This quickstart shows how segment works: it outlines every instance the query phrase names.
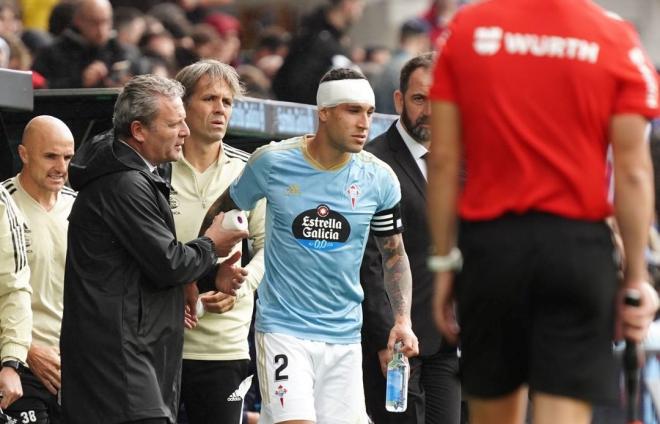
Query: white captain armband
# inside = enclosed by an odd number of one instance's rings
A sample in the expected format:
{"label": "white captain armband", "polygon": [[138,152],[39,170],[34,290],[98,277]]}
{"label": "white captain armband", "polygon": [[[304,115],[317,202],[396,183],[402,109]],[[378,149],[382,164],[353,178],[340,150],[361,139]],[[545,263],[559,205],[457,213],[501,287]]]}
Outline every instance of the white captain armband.
{"label": "white captain armband", "polygon": [[371,221],[370,227],[373,235],[379,237],[383,237],[401,233],[403,232],[400,204],[398,202],[394,207],[375,213]]}

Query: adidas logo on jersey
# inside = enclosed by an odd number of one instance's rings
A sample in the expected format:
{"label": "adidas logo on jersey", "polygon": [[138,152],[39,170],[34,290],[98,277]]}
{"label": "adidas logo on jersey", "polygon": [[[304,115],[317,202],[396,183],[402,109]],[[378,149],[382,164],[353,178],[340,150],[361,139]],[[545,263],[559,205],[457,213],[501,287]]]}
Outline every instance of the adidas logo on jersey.
{"label": "adidas logo on jersey", "polygon": [[242,396],[241,396],[236,392],[238,391],[234,391],[227,399],[228,402],[241,401],[243,400]]}

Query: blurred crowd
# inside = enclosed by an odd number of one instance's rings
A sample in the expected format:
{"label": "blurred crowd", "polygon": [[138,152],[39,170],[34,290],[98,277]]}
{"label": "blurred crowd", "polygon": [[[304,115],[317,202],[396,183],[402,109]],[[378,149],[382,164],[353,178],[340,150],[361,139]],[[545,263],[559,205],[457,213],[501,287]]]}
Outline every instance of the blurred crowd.
{"label": "blurred crowd", "polygon": [[316,9],[298,19],[289,17],[282,19],[281,14],[292,11],[285,5],[270,5],[255,13],[235,13],[234,0],[177,0],[165,1],[143,0],[0,0],[0,67],[18,70],[32,70],[34,88],[82,88],[119,87],[134,75],[150,73],[171,77],[180,69],[201,59],[212,58],[235,67],[249,96],[313,104],[319,78],[330,68],[351,65],[361,68],[376,90],[377,112],[395,113],[391,92],[398,86],[399,70],[408,59],[430,49],[456,8],[459,0],[431,0],[426,11],[405,21],[399,29],[398,44],[394,49],[381,45],[355,45],[349,37],[349,30],[360,23],[366,0],[326,0]]}

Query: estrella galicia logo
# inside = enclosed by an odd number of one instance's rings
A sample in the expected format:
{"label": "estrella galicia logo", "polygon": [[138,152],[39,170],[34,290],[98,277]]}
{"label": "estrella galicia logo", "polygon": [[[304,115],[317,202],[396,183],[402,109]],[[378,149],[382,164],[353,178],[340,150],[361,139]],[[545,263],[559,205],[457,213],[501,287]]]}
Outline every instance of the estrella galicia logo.
{"label": "estrella galicia logo", "polygon": [[321,204],[317,208],[304,211],[295,218],[292,225],[292,230],[295,238],[302,246],[317,250],[333,250],[343,246],[350,234],[350,225],[347,219],[339,213],[330,210],[327,205]]}

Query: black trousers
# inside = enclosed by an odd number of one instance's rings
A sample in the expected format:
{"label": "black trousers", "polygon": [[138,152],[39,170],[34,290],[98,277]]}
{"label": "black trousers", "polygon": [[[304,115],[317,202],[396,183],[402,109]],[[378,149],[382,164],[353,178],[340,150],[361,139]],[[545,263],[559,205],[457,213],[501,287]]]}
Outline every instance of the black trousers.
{"label": "black trousers", "polygon": [[23,396],[14,402],[5,412],[19,423],[56,424],[61,423],[61,408],[57,401],[57,396],[50,393],[37,377],[26,367],[22,367],[19,371],[23,392]]}
{"label": "black trousers", "polygon": [[183,360],[182,373],[182,400],[187,414],[188,422],[192,424],[237,424],[241,422],[243,406],[243,400],[234,394],[240,384],[248,375],[249,360],[220,361]]}
{"label": "black trousers", "polygon": [[375,424],[459,424],[461,415],[461,387],[458,374],[459,362],[455,352],[440,352],[429,356],[410,358],[411,367],[408,391],[408,403],[407,410],[403,413],[390,413],[385,408],[385,392],[386,380],[381,371],[378,359],[377,352],[371,352],[367,349],[363,349],[363,365],[365,396],[367,412]]}

